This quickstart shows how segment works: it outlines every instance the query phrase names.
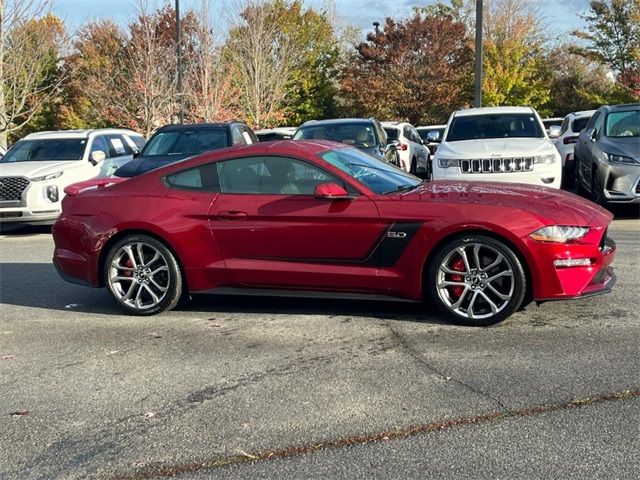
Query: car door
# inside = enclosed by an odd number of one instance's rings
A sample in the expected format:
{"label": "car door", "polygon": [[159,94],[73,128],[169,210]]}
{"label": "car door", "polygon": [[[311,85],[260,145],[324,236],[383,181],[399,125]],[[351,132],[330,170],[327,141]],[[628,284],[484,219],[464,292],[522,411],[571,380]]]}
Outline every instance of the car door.
{"label": "car door", "polygon": [[[231,277],[237,284],[243,286],[360,292],[375,290],[377,269],[372,253],[380,239],[382,230],[377,208],[369,198],[322,168],[303,160],[285,157],[256,156],[218,162],[218,173],[220,180],[220,194],[216,197],[209,214],[212,235],[223,256]],[[353,195],[352,199],[333,200],[314,198],[315,185],[329,182],[341,184]]]}

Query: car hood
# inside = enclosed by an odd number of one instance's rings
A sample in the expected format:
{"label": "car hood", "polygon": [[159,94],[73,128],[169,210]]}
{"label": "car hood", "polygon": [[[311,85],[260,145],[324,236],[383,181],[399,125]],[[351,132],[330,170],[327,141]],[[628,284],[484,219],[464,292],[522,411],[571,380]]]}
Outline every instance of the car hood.
{"label": "car hood", "polygon": [[600,148],[605,152],[610,154],[628,156],[636,159],[640,159],[640,137],[624,137],[612,138],[603,136],[599,141],[600,143]]}
{"label": "car hood", "polygon": [[501,138],[499,139],[483,139],[448,142],[443,143],[438,147],[437,154],[438,157],[460,158],[474,158],[495,156],[496,158],[500,158],[530,156],[547,154],[555,148],[551,142],[545,138]]}
{"label": "car hood", "polygon": [[81,167],[84,161],[80,160],[73,160],[71,161],[28,161],[22,162],[0,163],[0,176],[21,176],[31,178],[37,177]]}
{"label": "car hood", "polygon": [[539,217],[543,223],[562,225],[585,226],[591,224],[594,220],[606,224],[610,222],[613,217],[611,213],[596,204],[574,194],[561,190],[539,186],[520,184],[489,182],[470,182],[448,181],[441,180],[422,184],[417,188],[401,196],[403,201],[418,201],[463,203],[491,205],[514,208],[528,211]]}
{"label": "car hood", "polygon": [[137,176],[147,172],[185,159],[195,155],[193,154],[174,154],[172,155],[162,155],[136,158],[126,163],[117,169],[114,174],[115,176],[124,178]]}

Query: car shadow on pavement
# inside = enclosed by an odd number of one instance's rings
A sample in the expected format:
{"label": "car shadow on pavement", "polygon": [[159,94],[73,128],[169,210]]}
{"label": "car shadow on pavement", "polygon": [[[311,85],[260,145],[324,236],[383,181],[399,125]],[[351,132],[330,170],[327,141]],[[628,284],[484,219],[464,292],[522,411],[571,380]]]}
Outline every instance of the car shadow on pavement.
{"label": "car shadow on pavement", "polygon": [[[431,311],[422,304],[416,303],[375,300],[357,300],[314,298],[237,295],[194,295],[192,299],[173,310],[178,313],[231,312],[235,313],[299,315],[357,316],[436,324],[446,324],[436,311]],[[0,304],[64,311],[109,315],[126,315],[116,304],[104,288],[96,289],[67,283],[59,277],[53,265],[49,263],[0,263]]]}

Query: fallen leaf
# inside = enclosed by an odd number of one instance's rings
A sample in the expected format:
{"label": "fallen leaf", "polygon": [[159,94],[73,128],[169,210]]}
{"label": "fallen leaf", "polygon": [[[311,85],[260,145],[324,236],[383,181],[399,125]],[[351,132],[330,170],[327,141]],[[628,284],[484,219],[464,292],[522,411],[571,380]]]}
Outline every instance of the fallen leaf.
{"label": "fallen leaf", "polygon": [[149,334],[149,338],[162,338],[162,336],[157,333],[153,332]]}
{"label": "fallen leaf", "polygon": [[137,468],[145,467],[147,464],[147,462],[142,460],[137,460],[131,463],[131,465],[132,467]]}
{"label": "fallen leaf", "polygon": [[24,410],[20,411],[16,411],[11,413],[10,415],[13,416],[26,416],[30,414],[30,411]]}
{"label": "fallen leaf", "polygon": [[239,453],[244,456],[251,459],[256,459],[259,458],[255,456],[247,453],[242,450],[238,450]]}
{"label": "fallen leaf", "polygon": [[148,412],[145,414],[145,418],[152,418],[156,416],[156,413],[154,412]]}
{"label": "fallen leaf", "polygon": [[445,380],[450,380],[453,378],[449,376],[447,376],[446,378],[445,376]]}
{"label": "fallen leaf", "polygon": [[6,355],[1,357],[0,358],[2,360],[6,360],[13,359],[16,357],[13,355]]}
{"label": "fallen leaf", "polygon": [[111,355],[115,354],[119,352],[119,350],[114,350],[106,352],[107,355]]}
{"label": "fallen leaf", "polygon": [[71,303],[73,304],[69,304],[65,306],[66,309],[70,309],[75,308],[79,306],[79,304]]}
{"label": "fallen leaf", "polygon": [[250,422],[243,422],[242,421],[241,426],[244,428],[250,428]]}

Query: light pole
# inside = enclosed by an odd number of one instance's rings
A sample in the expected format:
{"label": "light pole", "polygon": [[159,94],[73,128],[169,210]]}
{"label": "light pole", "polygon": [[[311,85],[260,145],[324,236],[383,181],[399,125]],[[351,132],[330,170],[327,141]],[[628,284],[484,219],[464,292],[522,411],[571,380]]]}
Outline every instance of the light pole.
{"label": "light pole", "polygon": [[375,29],[375,34],[377,38],[379,34],[379,29],[380,23],[376,21],[372,23]]}
{"label": "light pole", "polygon": [[483,52],[483,0],[476,0],[476,22],[475,45],[475,85],[474,106],[477,108],[482,106],[482,74]]}
{"label": "light pole", "polygon": [[180,19],[179,0],[175,0],[175,12],[176,18],[175,22],[176,30],[177,64],[177,87],[179,98],[179,122],[181,125],[184,121],[184,94],[183,90],[182,67],[182,51],[181,38]]}

